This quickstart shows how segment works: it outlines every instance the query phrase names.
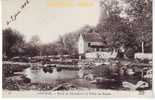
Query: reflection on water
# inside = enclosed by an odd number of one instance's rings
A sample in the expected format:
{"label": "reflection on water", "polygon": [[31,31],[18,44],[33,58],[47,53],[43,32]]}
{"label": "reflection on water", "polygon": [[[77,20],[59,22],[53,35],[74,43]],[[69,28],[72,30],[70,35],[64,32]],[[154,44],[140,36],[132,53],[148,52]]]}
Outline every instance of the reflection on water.
{"label": "reflection on water", "polygon": [[32,70],[30,69],[32,68],[27,68],[24,72],[25,75],[29,78],[30,78],[32,83],[40,83],[44,82],[49,83],[53,83],[51,82],[57,79],[71,79],[79,77],[78,76],[77,71],[63,70],[59,72],[57,72],[56,68],[54,68],[52,73],[47,73],[49,72],[46,73],[42,70],[44,69]]}

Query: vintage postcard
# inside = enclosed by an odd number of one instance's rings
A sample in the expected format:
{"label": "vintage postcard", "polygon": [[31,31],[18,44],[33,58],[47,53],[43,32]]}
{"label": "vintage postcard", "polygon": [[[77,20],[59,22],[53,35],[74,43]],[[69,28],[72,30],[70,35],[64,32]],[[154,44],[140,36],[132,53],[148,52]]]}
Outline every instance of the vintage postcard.
{"label": "vintage postcard", "polygon": [[2,48],[3,52],[2,59],[2,94],[4,98],[15,97],[116,97],[153,97],[152,81],[153,83],[152,54],[152,4],[153,0],[1,0],[2,12]]}

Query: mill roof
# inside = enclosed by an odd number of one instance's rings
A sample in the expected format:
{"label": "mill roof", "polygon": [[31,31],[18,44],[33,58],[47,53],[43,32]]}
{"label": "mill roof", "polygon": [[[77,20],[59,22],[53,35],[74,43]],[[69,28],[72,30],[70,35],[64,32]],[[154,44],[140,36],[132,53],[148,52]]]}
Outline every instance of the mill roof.
{"label": "mill roof", "polygon": [[102,38],[99,33],[95,32],[91,32],[93,33],[83,33],[82,35],[85,41],[90,42],[102,42]]}

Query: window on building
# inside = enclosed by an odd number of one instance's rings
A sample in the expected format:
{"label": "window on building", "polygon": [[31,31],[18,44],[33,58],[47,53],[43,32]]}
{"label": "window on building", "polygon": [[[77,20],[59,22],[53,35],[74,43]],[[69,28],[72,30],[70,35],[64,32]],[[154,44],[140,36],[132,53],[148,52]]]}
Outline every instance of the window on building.
{"label": "window on building", "polygon": [[99,51],[99,48],[96,48],[96,51]]}
{"label": "window on building", "polygon": [[88,43],[88,47],[92,46],[91,45],[91,43]]}

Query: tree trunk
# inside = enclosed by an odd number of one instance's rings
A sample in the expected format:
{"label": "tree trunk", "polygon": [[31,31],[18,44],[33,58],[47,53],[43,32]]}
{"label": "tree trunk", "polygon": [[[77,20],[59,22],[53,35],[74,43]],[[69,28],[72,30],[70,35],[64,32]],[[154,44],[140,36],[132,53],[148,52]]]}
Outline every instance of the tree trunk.
{"label": "tree trunk", "polygon": [[142,53],[144,53],[144,42],[142,42]]}

